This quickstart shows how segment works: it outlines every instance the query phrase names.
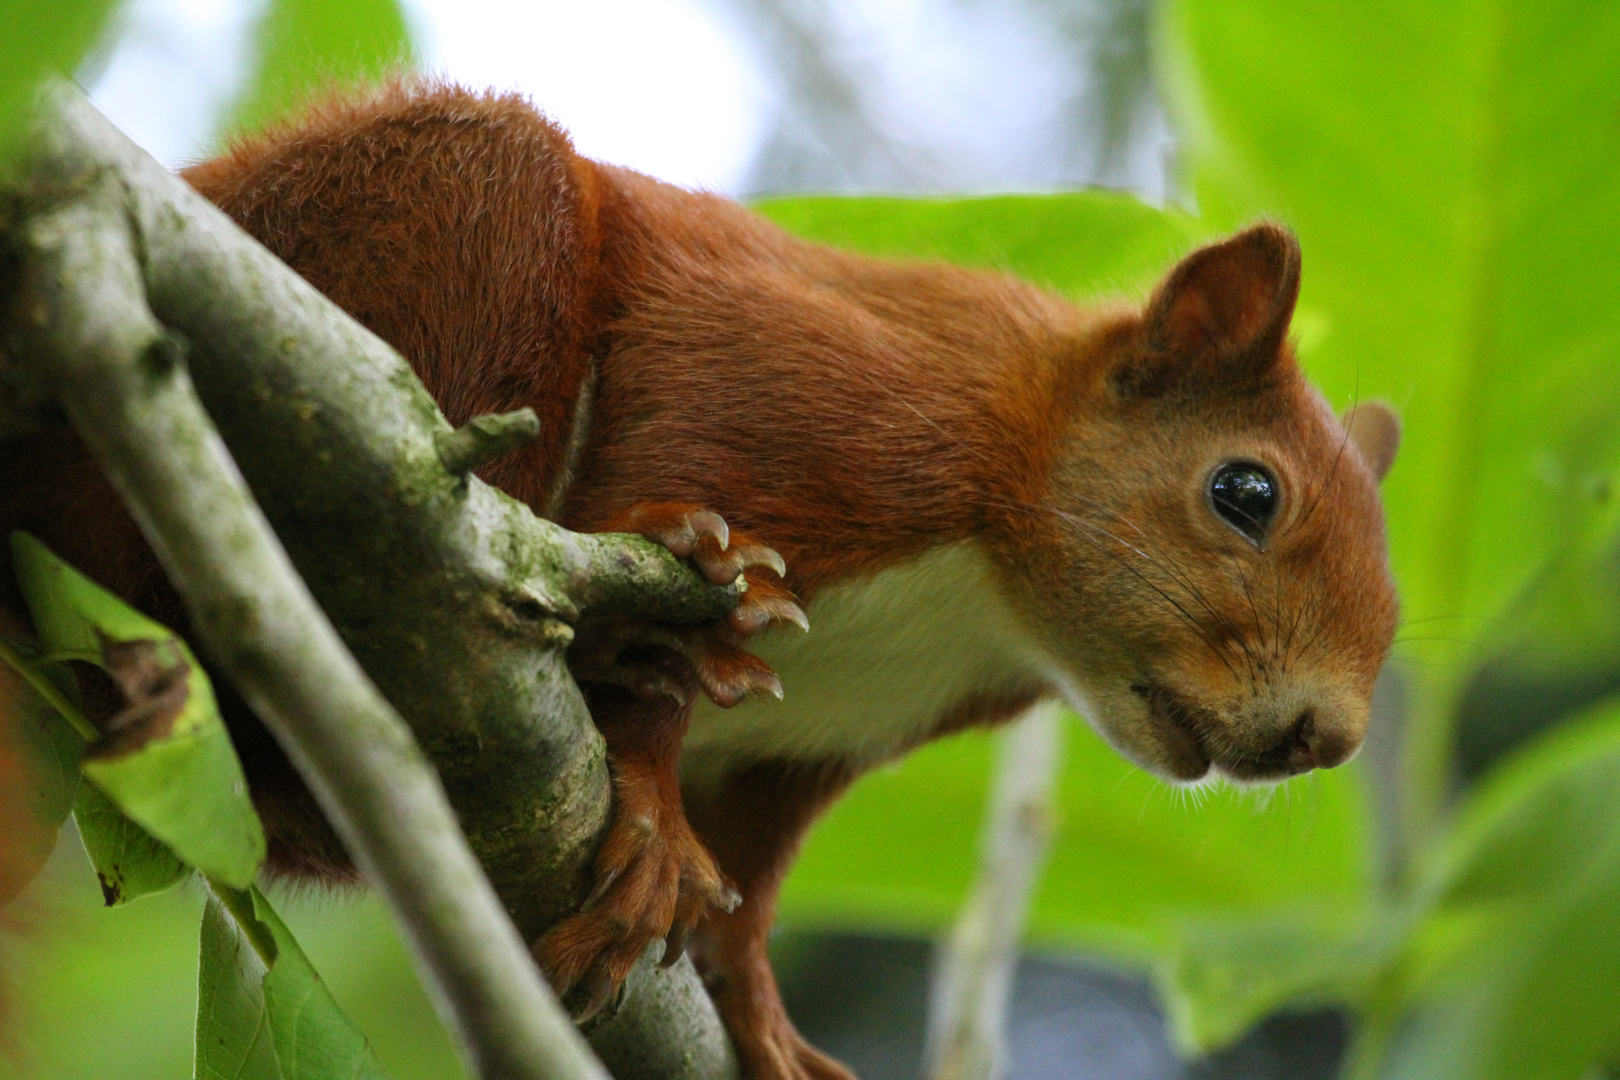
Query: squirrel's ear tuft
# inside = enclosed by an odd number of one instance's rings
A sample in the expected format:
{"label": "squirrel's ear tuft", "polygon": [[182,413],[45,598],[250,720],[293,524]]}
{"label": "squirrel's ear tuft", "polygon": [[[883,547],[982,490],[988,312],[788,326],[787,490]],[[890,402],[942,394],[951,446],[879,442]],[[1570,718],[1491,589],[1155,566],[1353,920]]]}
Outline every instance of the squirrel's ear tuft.
{"label": "squirrel's ear tuft", "polygon": [[1350,439],[1377,480],[1381,481],[1387,474],[1395,459],[1401,441],[1401,424],[1398,416],[1390,406],[1380,401],[1373,400],[1359,403],[1347,410],[1343,418],[1343,423]]}
{"label": "squirrel's ear tuft", "polygon": [[1299,290],[1301,254],[1293,234],[1279,225],[1264,222],[1217,244],[1205,247],[1184,258],[1156,289],[1146,309],[1144,354],[1119,376],[1122,388],[1145,394],[1163,393],[1191,376],[1203,384],[1246,386],[1277,365]]}

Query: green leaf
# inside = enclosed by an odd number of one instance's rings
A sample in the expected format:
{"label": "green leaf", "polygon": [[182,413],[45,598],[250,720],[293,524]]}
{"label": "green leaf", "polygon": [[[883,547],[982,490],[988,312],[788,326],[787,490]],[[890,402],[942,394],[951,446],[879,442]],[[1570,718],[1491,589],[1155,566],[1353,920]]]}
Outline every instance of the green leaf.
{"label": "green leaf", "polygon": [[[79,756],[85,743],[69,722],[17,673],[0,661],[0,822],[7,823],[0,837],[0,907],[9,902],[31,882],[47,860],[80,786]],[[61,678],[66,672],[55,664],[49,675]],[[12,654],[10,647],[0,646],[0,653]],[[35,668],[37,677],[50,677]],[[12,656],[0,655],[2,662]]]}
{"label": "green leaf", "polygon": [[[206,900],[200,938],[194,1080],[283,1080],[264,999],[263,982],[270,968],[218,898],[211,893]],[[274,956],[273,943],[266,949]]]}
{"label": "green leaf", "polygon": [[[1372,1010],[1370,1027],[1392,1033],[1387,1046],[1364,1050],[1363,1074],[1392,1078],[1444,1076],[1451,1080],[1515,1080],[1527,1077],[1581,1077],[1620,1052],[1620,872],[1620,702],[1613,702],[1510,760],[1473,794],[1454,833],[1436,860],[1426,893],[1432,908],[1403,956],[1407,984]],[[1435,938],[1448,938],[1437,951]]]}
{"label": "green leaf", "polygon": [[1206,229],[1186,214],[1156,209],[1129,195],[1101,190],[1056,195],[965,198],[831,197],[772,198],[753,204],[756,210],[802,237],[873,255],[940,259],[964,265],[1004,271],[1076,298],[1112,294],[1141,295],[1184,253],[1208,235]]}
{"label": "green leaf", "polygon": [[1451,700],[1468,669],[1452,642],[1485,639],[1517,596],[1609,506],[1605,497],[1620,464],[1620,380],[1613,376],[1620,340],[1620,90],[1620,6],[1576,0],[1341,4],[1325,0],[1180,0],[1165,19],[1165,85],[1188,150],[1198,205],[1227,227],[1269,213],[1295,226],[1305,251],[1303,303],[1322,314],[1326,331],[1310,357],[1312,373],[1337,398],[1384,396],[1404,409],[1408,438],[1385,488],[1394,563],[1409,624],[1424,624],[1405,648],[1419,712],[1407,771],[1414,786],[1406,815],[1416,836],[1432,833],[1446,782]]}
{"label": "green leaf", "polygon": [[1580,538],[1531,581],[1491,631],[1481,663],[1472,673],[1458,704],[1455,771],[1466,780],[1474,780],[1504,754],[1620,689],[1620,526],[1620,501],[1610,498],[1611,514],[1596,523],[1589,537]]}
{"label": "green leaf", "polygon": [[71,75],[88,53],[101,39],[118,6],[117,0],[7,0],[3,17],[4,32],[0,34],[0,159],[4,159],[40,80],[49,73]]}
{"label": "green leaf", "polygon": [[251,883],[265,854],[265,840],[208,679],[190,649],[168,629],[143,616],[56,558],[34,538],[20,532],[13,536],[13,557],[18,580],[38,632],[42,659],[95,662],[121,680],[130,705],[109,721],[107,733],[87,749],[83,772],[125,814],[187,863],[218,879],[241,887]]}
{"label": "green leaf", "polygon": [[202,731],[151,743],[139,751],[113,761],[86,761],[85,774],[134,820],[167,845],[188,864],[223,880],[243,884],[251,883],[265,857],[265,838],[247,793],[245,780],[226,731],[216,716]]}
{"label": "green leaf", "polygon": [[205,912],[201,936],[195,1076],[200,1080],[387,1080],[363,1035],[342,1012],[279,917],[257,889],[244,893],[214,884]]}
{"label": "green leaf", "polygon": [[254,36],[255,66],[252,79],[233,109],[228,131],[250,133],[284,116],[323,90],[371,81],[398,70],[409,70],[415,58],[403,11],[397,0],[354,0],[335,4],[322,0],[271,0]]}
{"label": "green leaf", "polygon": [[1174,1042],[1185,1055],[1204,1054],[1235,1042],[1255,1023],[1279,1009],[1327,1005],[1356,1006],[1366,998],[1405,937],[1407,918],[1400,913],[1341,903],[1273,909],[1218,919],[1187,919],[1178,928],[1180,941],[1166,953],[1153,972]]}
{"label": "green leaf", "polygon": [[94,784],[80,785],[73,811],[82,842],[96,872],[106,905],[113,906],[167,890],[189,876],[191,871],[170,849],[129,818]]}

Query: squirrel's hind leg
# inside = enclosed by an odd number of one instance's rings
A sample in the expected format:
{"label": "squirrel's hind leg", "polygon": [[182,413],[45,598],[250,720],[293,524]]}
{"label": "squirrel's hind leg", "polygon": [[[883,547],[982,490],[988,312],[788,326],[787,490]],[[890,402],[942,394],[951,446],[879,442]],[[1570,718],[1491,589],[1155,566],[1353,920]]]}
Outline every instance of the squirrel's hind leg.
{"label": "squirrel's hind leg", "polygon": [[650,503],[611,518],[593,531],[637,532],[691,561],[710,581],[725,585],[742,576],[747,586],[742,604],[726,619],[698,626],[678,626],[622,617],[581,622],[568,661],[605,743],[613,776],[614,814],[594,864],[595,888],[579,912],[558,924],[536,944],[537,957],[557,990],[583,1021],[612,1006],[637,958],[655,939],[665,939],[663,963],[672,963],[682,955],[686,939],[706,913],[735,908],[737,897],[688,823],[682,804],[678,773],[681,748],[699,692],[726,708],[754,693],[782,693],[772,670],[740,646],[749,636],[780,620],[804,625],[804,615],[780,581],[784,569],[780,557],[765,545],[730,530],[718,515],[687,504]]}
{"label": "squirrel's hind leg", "polygon": [[[643,951],[658,938],[666,939],[664,962],[672,962],[680,956],[686,935],[708,909],[736,906],[736,897],[686,819],[679,789],[678,760],[697,687],[689,669],[684,675],[685,701],[663,694],[643,698],[619,687],[586,684],[583,688],[595,723],[604,735],[613,782],[613,816],[594,865],[595,887],[579,912],[558,924],[537,943],[536,956],[558,993],[582,1021],[614,1006],[625,978]],[[679,685],[683,674],[671,663],[668,676]]]}

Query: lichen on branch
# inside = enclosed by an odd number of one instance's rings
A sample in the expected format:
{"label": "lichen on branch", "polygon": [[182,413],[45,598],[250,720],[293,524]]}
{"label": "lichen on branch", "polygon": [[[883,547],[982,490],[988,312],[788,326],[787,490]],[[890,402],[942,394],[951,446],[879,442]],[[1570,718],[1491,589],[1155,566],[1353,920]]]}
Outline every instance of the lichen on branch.
{"label": "lichen on branch", "polygon": [[[699,622],[725,614],[738,591],[709,585],[661,548],[633,537],[572,535],[468,474],[481,460],[524,435],[521,419],[454,433],[406,363],[120,134],[66,83],[44,90],[21,166],[0,176],[0,224],[18,258],[0,357],[0,416],[25,426],[58,404],[115,483],[186,602],[198,636],[283,744],[363,870],[390,901],[439,1004],[482,1076],[590,1075],[600,1066],[568,1050],[569,1033],[545,1028],[557,1013],[521,946],[579,904],[610,803],[602,744],[563,660],[570,622],[593,611]],[[689,962],[662,971],[640,964],[619,1015],[589,1033],[619,1076],[718,1078],[735,1074],[730,1047]]]}

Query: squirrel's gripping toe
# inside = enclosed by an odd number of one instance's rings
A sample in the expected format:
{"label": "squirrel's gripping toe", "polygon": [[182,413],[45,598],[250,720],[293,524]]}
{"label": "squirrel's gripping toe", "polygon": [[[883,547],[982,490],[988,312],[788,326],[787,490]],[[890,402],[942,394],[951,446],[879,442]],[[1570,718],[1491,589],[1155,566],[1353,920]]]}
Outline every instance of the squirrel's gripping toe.
{"label": "squirrel's gripping toe", "polygon": [[643,503],[615,516],[603,530],[636,533],[669,549],[673,554],[692,561],[708,580],[718,585],[729,585],[748,570],[756,567],[772,570],[779,579],[786,575],[786,566],[781,556],[768,546],[742,534],[733,534],[721,515],[691,504],[677,503]]}
{"label": "squirrel's gripping toe", "polygon": [[803,631],[809,631],[809,623],[806,615],[780,580],[745,572],[746,589],[738,606],[727,617],[728,626],[741,637],[749,637],[774,624],[792,625]]}
{"label": "squirrel's gripping toe", "polygon": [[714,584],[731,585],[741,577],[745,588],[738,606],[721,622],[694,627],[616,619],[581,626],[569,659],[578,680],[618,686],[644,698],[663,694],[685,704],[683,670],[691,670],[706,695],[721,707],[730,707],[757,693],[781,699],[783,686],[768,665],[739,646],[742,641],[774,625],[791,625],[807,631],[809,620],[782,580],[786,570],[782,556],[766,545],[731,529],[720,515],[687,503],[643,503],[608,520],[602,531],[636,532],[690,561]]}

